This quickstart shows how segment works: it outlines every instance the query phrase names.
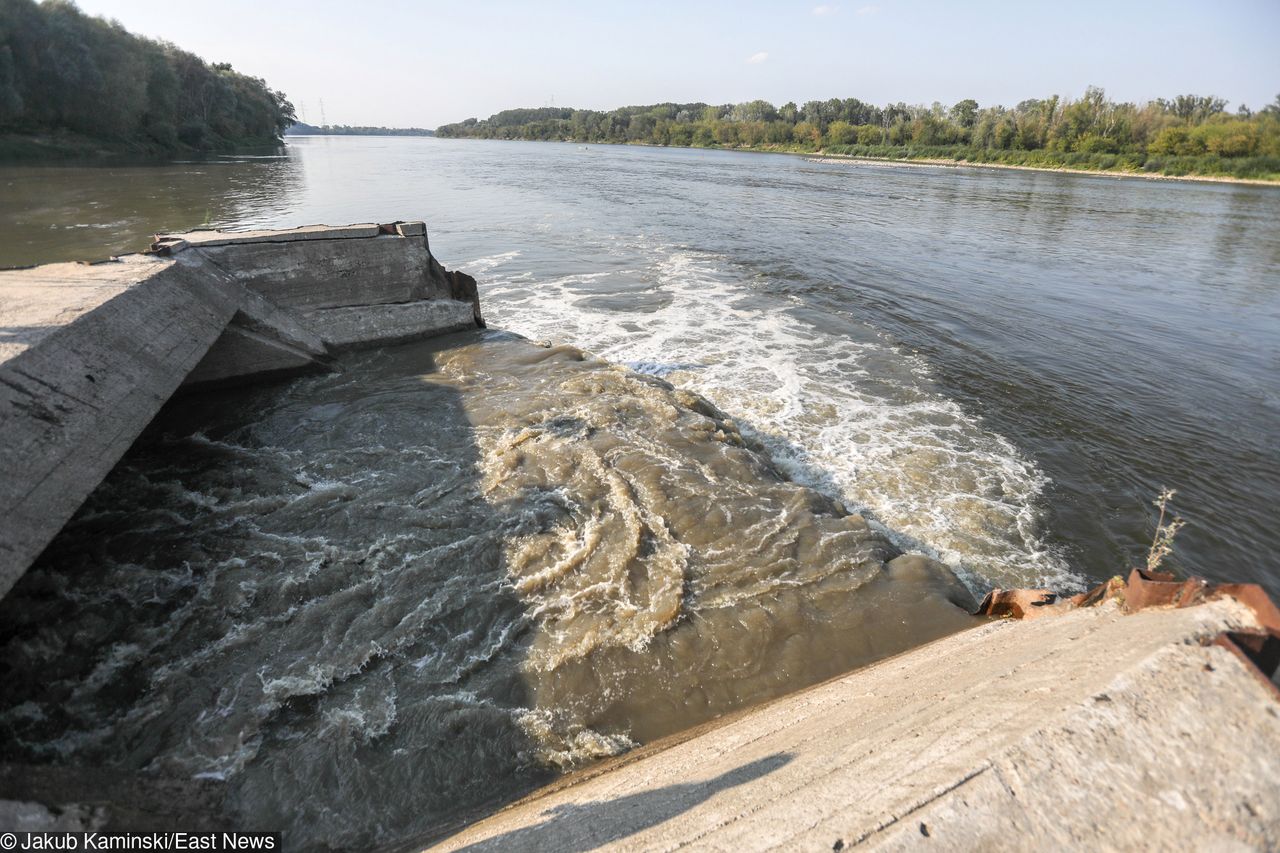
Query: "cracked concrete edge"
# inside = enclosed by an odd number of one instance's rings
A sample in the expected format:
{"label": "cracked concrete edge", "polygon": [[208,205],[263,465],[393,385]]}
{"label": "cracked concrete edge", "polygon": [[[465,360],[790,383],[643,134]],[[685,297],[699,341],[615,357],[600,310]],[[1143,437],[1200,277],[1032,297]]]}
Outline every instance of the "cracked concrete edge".
{"label": "cracked concrete edge", "polygon": [[386,233],[378,223],[363,223],[343,226],[315,225],[286,229],[270,229],[235,231],[203,230],[155,235],[152,247],[153,251],[179,252],[189,247],[206,247],[258,243],[281,243],[298,241],[372,238]]}
{"label": "cracked concrete edge", "polygon": [[387,235],[403,237],[427,237],[425,222],[419,220],[397,221],[389,223],[360,223],[341,226],[319,225],[302,226],[290,229],[229,230],[213,229],[199,229],[187,232],[154,234],[151,251],[160,254],[175,254],[192,247],[207,247],[257,243],[277,243],[313,240],[364,239]]}

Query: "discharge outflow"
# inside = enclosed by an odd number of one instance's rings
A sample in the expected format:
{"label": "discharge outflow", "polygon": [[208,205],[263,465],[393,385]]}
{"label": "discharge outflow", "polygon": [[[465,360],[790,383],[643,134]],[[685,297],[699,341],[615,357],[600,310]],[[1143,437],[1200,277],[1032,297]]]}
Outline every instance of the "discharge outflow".
{"label": "discharge outflow", "polygon": [[222,780],[236,825],[281,829],[292,844],[365,847],[421,833],[473,806],[511,798],[562,771],[825,678],[973,623],[965,586],[943,565],[908,555],[837,501],[794,482],[724,413],[698,395],[566,346],[539,346],[507,333],[480,332],[346,358],[341,373],[175,400],[0,606],[0,652],[11,668],[0,691],[0,741],[6,761],[96,765],[165,776]]}

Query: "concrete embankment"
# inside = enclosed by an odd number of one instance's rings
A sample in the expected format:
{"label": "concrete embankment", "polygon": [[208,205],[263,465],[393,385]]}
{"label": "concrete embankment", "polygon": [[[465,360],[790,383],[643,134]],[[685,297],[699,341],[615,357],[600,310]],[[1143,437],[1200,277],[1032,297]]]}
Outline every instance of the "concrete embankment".
{"label": "concrete embankment", "polygon": [[[1280,849],[1280,695],[1250,659],[1274,657],[1280,614],[1256,587],[1215,598],[1193,585],[1149,581],[1135,573],[1128,588],[1112,583],[1110,599],[1090,607],[1055,607],[1047,618],[995,621],[666,741],[560,782],[437,844],[431,850],[700,850],[985,849]],[[1138,611],[1140,597],[1169,603]]]}
{"label": "concrete embankment", "polygon": [[0,272],[0,471],[0,518],[0,596],[8,590],[119,459],[163,405],[178,389],[256,380],[327,368],[335,350],[384,345],[482,325],[474,279],[444,269],[431,255],[423,222],[402,222],[389,225],[319,226],[284,231],[202,232],[158,237],[150,252],[93,264],[60,264]]}

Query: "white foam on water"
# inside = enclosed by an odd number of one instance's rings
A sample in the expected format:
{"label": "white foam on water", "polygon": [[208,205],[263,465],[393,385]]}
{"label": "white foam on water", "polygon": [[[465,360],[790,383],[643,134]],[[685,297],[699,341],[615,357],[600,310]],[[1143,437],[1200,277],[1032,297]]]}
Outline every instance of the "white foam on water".
{"label": "white foam on water", "polygon": [[489,271],[519,257],[522,252],[514,250],[471,260],[468,265],[467,269],[472,271],[472,275],[487,273]]}
{"label": "white foam on water", "polygon": [[515,721],[536,746],[534,759],[540,764],[554,766],[563,771],[568,771],[590,761],[615,756],[634,748],[639,744],[623,734],[604,734],[586,726],[564,724],[555,712],[544,709],[530,709],[515,713]]}
{"label": "white foam on water", "polygon": [[1066,591],[1084,584],[1044,542],[1042,498],[1047,480],[1030,459],[939,390],[928,364],[851,317],[838,317],[822,329],[806,317],[803,298],[769,293],[767,279],[755,277],[716,254],[631,238],[615,240],[602,251],[631,259],[634,265],[603,273],[541,278],[520,267],[518,252],[459,266],[480,271],[482,297],[490,324],[536,339],[571,344],[699,393],[742,422],[743,433],[764,443],[778,466],[791,478],[824,492],[868,516],[905,550],[927,553],[951,565],[977,591],[989,586],[1047,586]]}

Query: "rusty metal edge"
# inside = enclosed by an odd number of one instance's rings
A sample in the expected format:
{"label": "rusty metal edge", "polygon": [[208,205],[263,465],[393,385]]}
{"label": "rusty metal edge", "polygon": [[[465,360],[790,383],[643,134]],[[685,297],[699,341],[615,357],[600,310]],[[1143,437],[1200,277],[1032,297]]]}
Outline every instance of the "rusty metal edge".
{"label": "rusty metal edge", "polygon": [[1260,631],[1237,634],[1224,632],[1205,642],[1227,648],[1247,663],[1250,670],[1273,690],[1280,701],[1280,690],[1271,679],[1278,665],[1245,647],[1257,644],[1261,650],[1269,643],[1280,643],[1280,610],[1265,590],[1256,584],[1211,584],[1204,578],[1195,576],[1179,581],[1172,574],[1143,571],[1134,567],[1126,580],[1116,576],[1086,592],[1064,599],[1047,590],[1023,589],[993,589],[986,596],[973,615],[1029,619],[1117,600],[1127,614],[1155,607],[1185,608],[1223,598],[1232,598],[1251,610],[1261,627]]}
{"label": "rusty metal edge", "polygon": [[[1221,633],[1208,640],[1203,644],[1223,647],[1239,658],[1251,675],[1265,687],[1276,701],[1280,703],[1280,687],[1273,680],[1275,669],[1274,665],[1264,668],[1256,655],[1251,653],[1241,642],[1242,639],[1269,639],[1280,644],[1280,635],[1270,630],[1263,634],[1254,634],[1242,635],[1231,632]],[[1270,668],[1271,672],[1266,671]]]}

